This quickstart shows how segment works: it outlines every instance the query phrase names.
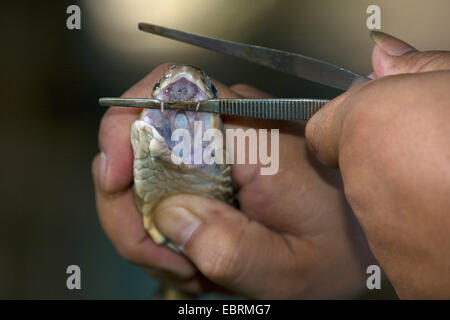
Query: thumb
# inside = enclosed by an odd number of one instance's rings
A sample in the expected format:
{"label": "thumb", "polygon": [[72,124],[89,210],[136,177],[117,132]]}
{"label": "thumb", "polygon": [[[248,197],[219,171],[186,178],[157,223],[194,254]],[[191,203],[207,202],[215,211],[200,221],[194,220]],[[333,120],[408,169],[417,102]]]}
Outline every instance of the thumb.
{"label": "thumb", "polygon": [[255,292],[248,292],[258,287],[257,283],[248,283],[253,281],[260,282],[261,276],[256,276],[263,265],[266,272],[270,269],[268,260],[274,260],[268,252],[275,251],[279,256],[284,243],[279,235],[271,231],[258,222],[249,219],[239,211],[223,202],[198,196],[185,194],[171,197],[161,202],[156,209],[153,215],[156,227],[182,251],[208,279],[220,285],[238,290],[251,296]]}
{"label": "thumb", "polygon": [[450,52],[446,51],[428,51],[422,52],[418,51],[412,46],[401,40],[382,32],[376,31],[371,31],[370,35],[376,44],[373,50],[372,57],[372,64],[376,79],[385,76],[406,73],[413,73],[446,70],[450,70]]}

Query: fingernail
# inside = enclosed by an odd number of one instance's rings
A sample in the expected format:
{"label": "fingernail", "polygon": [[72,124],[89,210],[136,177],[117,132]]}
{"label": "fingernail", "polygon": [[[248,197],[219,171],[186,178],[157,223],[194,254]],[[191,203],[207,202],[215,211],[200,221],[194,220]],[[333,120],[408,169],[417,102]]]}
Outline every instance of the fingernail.
{"label": "fingernail", "polygon": [[159,231],[164,235],[171,240],[172,243],[182,250],[193,234],[201,224],[201,219],[183,207],[163,207],[163,208],[155,210],[154,217],[155,223]]}
{"label": "fingernail", "polygon": [[405,42],[392,36],[382,32],[372,30],[370,33],[372,40],[386,52],[392,56],[400,56],[408,52],[412,51],[416,51],[416,49]]}

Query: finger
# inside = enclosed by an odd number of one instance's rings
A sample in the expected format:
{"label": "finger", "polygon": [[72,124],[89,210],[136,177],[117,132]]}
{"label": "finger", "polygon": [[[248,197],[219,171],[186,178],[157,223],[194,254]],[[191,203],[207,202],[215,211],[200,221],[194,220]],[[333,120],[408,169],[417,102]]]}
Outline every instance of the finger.
{"label": "finger", "polygon": [[[191,278],[196,274],[196,270],[188,260],[180,255],[165,247],[157,245],[151,240],[143,226],[142,217],[135,206],[134,197],[130,188],[122,192],[117,193],[113,195],[106,192],[100,188],[99,175],[93,173],[96,198],[97,209],[100,221],[105,232],[122,257],[129,261],[148,268],[153,268],[166,270],[181,278]],[[93,160],[92,170],[95,172],[100,170],[102,160],[100,154]]]}
{"label": "finger", "polygon": [[[404,74],[392,76],[372,81],[348,91],[329,102],[308,121],[305,131],[306,141],[309,148],[322,163],[330,167],[339,167],[339,152],[350,146],[349,140],[353,141],[360,146],[369,143],[373,134],[374,126],[381,126],[380,119],[388,119],[405,107],[405,112],[414,114],[412,110],[406,110],[408,106],[413,107],[417,105],[418,91],[422,92],[421,98],[427,98],[421,106],[425,106],[436,97],[431,93],[436,92],[436,81],[449,73],[445,71],[437,71],[414,74]],[[387,130],[384,126],[382,130]]]}
{"label": "finger", "polygon": [[[260,280],[275,271],[281,272],[285,271],[286,277],[291,276],[285,269],[292,268],[292,257],[287,240],[280,234],[271,231],[258,222],[250,220],[234,208],[222,202],[193,195],[179,195],[167,199],[160,203],[154,213],[155,223],[159,230],[177,246],[181,248],[184,253],[208,279],[220,285],[242,292],[248,296],[263,296],[262,287],[270,287],[270,279],[262,286]],[[277,281],[282,281],[280,276]]]}
{"label": "finger", "polygon": [[246,84],[235,84],[230,87],[230,89],[239,95],[246,98],[273,98],[273,96],[258,89]]}
{"label": "finger", "polygon": [[335,98],[325,105],[317,112],[313,116],[306,124],[305,133],[306,142],[308,147],[322,164],[334,168],[338,168],[339,143],[346,115],[349,114],[350,110],[358,103],[354,101],[363,98],[358,94],[368,86],[374,83],[368,83],[354,88]]}
{"label": "finger", "polygon": [[[100,175],[97,179],[99,188],[105,192],[113,194],[121,191],[127,188],[131,185],[133,178],[132,166],[133,158],[130,140],[130,129],[131,125],[136,119],[141,110],[137,108],[115,107],[110,107],[101,120],[99,134],[99,147],[102,153],[103,161],[102,170],[92,172],[96,175]],[[155,68],[152,72],[122,95],[122,97],[144,98],[149,96],[154,84],[159,80],[161,76],[172,64],[168,63]]]}
{"label": "finger", "polygon": [[420,52],[410,45],[401,40],[381,32],[372,31],[371,36],[376,44],[372,54],[372,60],[373,68],[376,78],[391,75],[406,73],[428,72],[431,71],[450,70],[450,52],[444,51],[432,51]]}

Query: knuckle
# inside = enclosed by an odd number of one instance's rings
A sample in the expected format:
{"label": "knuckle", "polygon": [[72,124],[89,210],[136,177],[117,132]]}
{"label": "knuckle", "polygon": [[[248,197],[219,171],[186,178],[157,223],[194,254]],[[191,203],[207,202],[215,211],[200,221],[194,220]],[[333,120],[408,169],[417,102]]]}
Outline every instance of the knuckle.
{"label": "knuckle", "polygon": [[374,82],[365,91],[348,114],[343,124],[343,136],[340,157],[341,171],[346,182],[345,187],[345,194],[348,201],[354,210],[372,204],[376,199],[373,194],[367,190],[375,187],[372,183],[379,183],[381,167],[384,173],[397,170],[394,159],[399,159],[399,152],[401,152],[404,139],[409,139],[406,133],[408,129],[409,123],[405,122],[401,112],[403,107],[395,98],[395,90],[401,88],[398,84],[398,76],[393,76]]}
{"label": "knuckle", "polygon": [[424,72],[438,70],[443,70],[450,69],[450,56],[447,52],[431,51],[423,52],[415,56],[415,59],[411,59],[410,68],[411,72],[415,73],[420,72]]}
{"label": "knuckle", "polygon": [[365,145],[369,136],[384,132],[383,130],[379,130],[379,125],[385,122],[386,116],[394,110],[389,102],[389,98],[386,94],[386,89],[393,89],[395,85],[395,79],[387,77],[385,79],[372,82],[363,88],[347,102],[352,106],[347,109],[348,113],[344,119],[343,124],[343,128],[349,131],[347,138],[364,138],[361,140],[356,141]]}
{"label": "knuckle", "polygon": [[220,252],[215,252],[214,255],[211,255],[208,260],[201,265],[200,268],[205,276],[215,282],[220,283],[231,283],[237,276],[235,260],[235,253],[230,250],[226,251]]}

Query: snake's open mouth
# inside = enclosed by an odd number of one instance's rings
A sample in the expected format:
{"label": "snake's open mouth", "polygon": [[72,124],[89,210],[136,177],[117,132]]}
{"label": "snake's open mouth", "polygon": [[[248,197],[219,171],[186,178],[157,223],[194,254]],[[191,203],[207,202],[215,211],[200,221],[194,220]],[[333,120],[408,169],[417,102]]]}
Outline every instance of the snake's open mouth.
{"label": "snake's open mouth", "polygon": [[171,83],[161,90],[155,98],[163,102],[189,101],[198,102],[209,99],[205,92],[196,84],[184,77],[182,77]]}

